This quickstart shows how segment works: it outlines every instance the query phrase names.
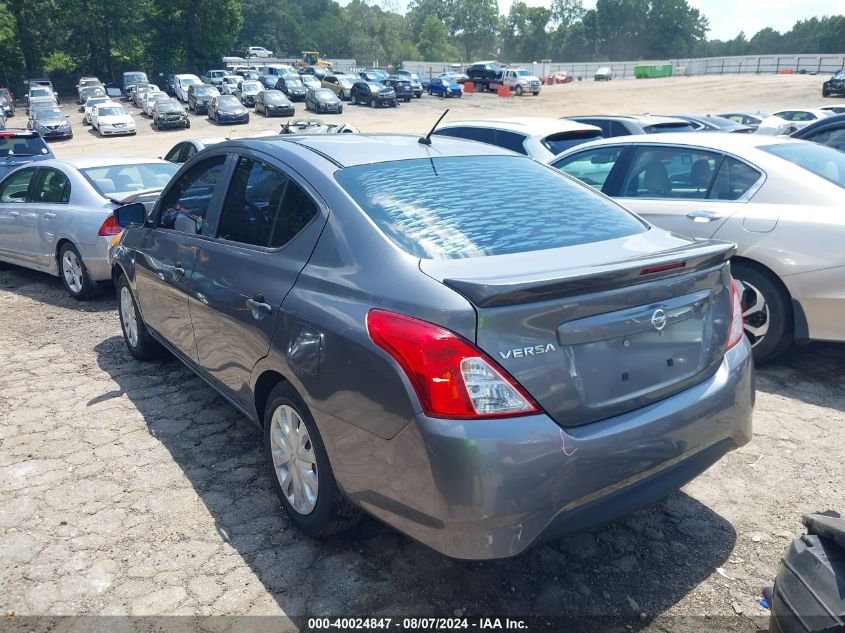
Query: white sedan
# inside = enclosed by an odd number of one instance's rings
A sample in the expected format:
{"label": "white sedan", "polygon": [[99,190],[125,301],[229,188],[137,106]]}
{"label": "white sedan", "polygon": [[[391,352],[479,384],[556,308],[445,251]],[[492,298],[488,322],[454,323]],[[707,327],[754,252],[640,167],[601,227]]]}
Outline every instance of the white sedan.
{"label": "white sedan", "polygon": [[136,125],[134,119],[126,110],[123,106],[115,103],[105,103],[94,106],[91,112],[90,117],[92,128],[102,136],[136,134]]}
{"label": "white sedan", "polygon": [[106,96],[101,96],[97,97],[89,97],[82,108],[83,116],[83,125],[91,125],[91,114],[95,106],[103,104],[119,105],[117,103],[113,102],[111,98]]}
{"label": "white sedan", "polygon": [[243,78],[236,75],[227,75],[222,78],[219,88],[221,94],[228,95],[233,95],[237,90],[239,84]]}
{"label": "white sedan", "polygon": [[108,284],[112,278],[107,258],[109,245],[121,230],[112,217],[113,208],[131,202],[152,203],[179,167],[161,159],[107,157],[41,161],[23,166],[8,174],[0,184],[0,260],[59,276],[71,296],[77,299],[86,299],[95,295],[99,286]]}
{"label": "white sedan", "polygon": [[762,121],[759,125],[757,133],[773,135],[790,134],[818,120],[824,119],[832,114],[831,112],[819,109],[789,109],[776,112]]}
{"label": "white sedan", "polygon": [[693,134],[664,134],[618,137],[576,146],[550,161],[551,165],[599,190],[657,226],[689,237],[721,239],[738,244],[732,264],[733,275],[742,283],[745,330],[758,361],[774,358],[792,343],[812,340],[845,341],[845,216],[842,206],[845,184],[845,153],[819,144],[774,136],[701,132]]}
{"label": "white sedan", "polygon": [[161,91],[150,91],[145,93],[141,99],[141,107],[142,111],[145,116],[152,116],[153,109],[158,101],[170,99],[169,95]]}

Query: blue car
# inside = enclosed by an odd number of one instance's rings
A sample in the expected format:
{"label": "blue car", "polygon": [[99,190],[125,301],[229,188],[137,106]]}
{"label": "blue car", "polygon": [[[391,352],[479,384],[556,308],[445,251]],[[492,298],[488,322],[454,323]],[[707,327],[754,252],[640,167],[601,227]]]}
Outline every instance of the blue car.
{"label": "blue car", "polygon": [[276,89],[276,85],[278,80],[278,77],[274,75],[263,75],[258,79],[264,88],[268,90],[272,90]]}
{"label": "blue car", "polygon": [[453,96],[461,98],[463,92],[462,88],[456,83],[452,79],[438,77],[432,79],[428,89],[428,95],[435,95],[447,98]]}
{"label": "blue car", "polygon": [[1,130],[0,135],[0,178],[21,165],[35,161],[47,160],[55,158],[54,154],[38,132],[31,130]]}

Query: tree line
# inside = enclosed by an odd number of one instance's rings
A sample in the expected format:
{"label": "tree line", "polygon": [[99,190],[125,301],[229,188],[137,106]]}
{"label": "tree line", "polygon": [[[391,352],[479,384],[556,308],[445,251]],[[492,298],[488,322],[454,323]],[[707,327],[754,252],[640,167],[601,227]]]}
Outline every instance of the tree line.
{"label": "tree line", "polygon": [[528,62],[546,59],[571,62],[677,58],[705,56],[786,53],[845,53],[845,16],[823,17],[800,21],[784,34],[767,27],[749,38],[743,32],[730,41],[707,40],[708,20],[685,0],[597,0],[595,8],[587,10],[580,0],[553,0],[549,8],[529,6],[520,0],[513,3],[507,15],[499,15],[497,0],[412,0],[403,15],[393,0],[350,0],[344,7],[334,0],[0,0],[0,62],[7,83],[44,73],[70,77],[89,73],[112,79],[128,68],[164,71],[199,71],[219,65],[222,57],[250,45],[262,45],[280,54],[296,56],[303,50],[319,50],[325,57],[352,58],[364,64],[395,65],[406,59],[466,63],[481,58]]}

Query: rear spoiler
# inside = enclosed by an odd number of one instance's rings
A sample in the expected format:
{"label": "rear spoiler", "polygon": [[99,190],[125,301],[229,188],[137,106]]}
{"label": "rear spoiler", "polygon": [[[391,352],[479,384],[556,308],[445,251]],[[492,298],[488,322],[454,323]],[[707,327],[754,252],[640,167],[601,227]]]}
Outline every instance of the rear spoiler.
{"label": "rear spoiler", "polygon": [[155,194],[159,194],[164,188],[152,188],[133,192],[121,198],[116,198],[110,197],[109,200],[114,203],[120,205],[126,205],[134,202],[140,198]]}
{"label": "rear spoiler", "polygon": [[587,268],[576,268],[558,273],[545,271],[543,275],[503,276],[485,279],[444,279],[443,283],[463,295],[475,305],[481,307],[491,307],[540,301],[591,292],[601,291],[638,284],[712,268],[724,263],[734,255],[736,247],[733,243],[705,240],[680,247]]}

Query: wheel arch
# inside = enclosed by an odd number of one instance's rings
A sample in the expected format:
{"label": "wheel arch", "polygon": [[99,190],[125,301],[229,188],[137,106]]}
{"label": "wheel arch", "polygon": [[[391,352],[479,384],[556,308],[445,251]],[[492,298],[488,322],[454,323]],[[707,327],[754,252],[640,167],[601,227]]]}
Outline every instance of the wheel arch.
{"label": "wheel arch", "polygon": [[784,300],[784,304],[788,312],[788,316],[791,320],[791,334],[797,340],[802,340],[808,338],[806,321],[799,303],[778,275],[770,268],[764,264],[758,261],[747,257],[739,256],[733,256],[730,261],[748,266],[753,268],[770,279],[773,283],[780,291]]}
{"label": "wheel arch", "polygon": [[266,369],[260,374],[255,383],[253,390],[253,399],[258,423],[263,429],[265,410],[270,394],[277,385],[284,383],[289,383],[288,379],[275,369]]}

